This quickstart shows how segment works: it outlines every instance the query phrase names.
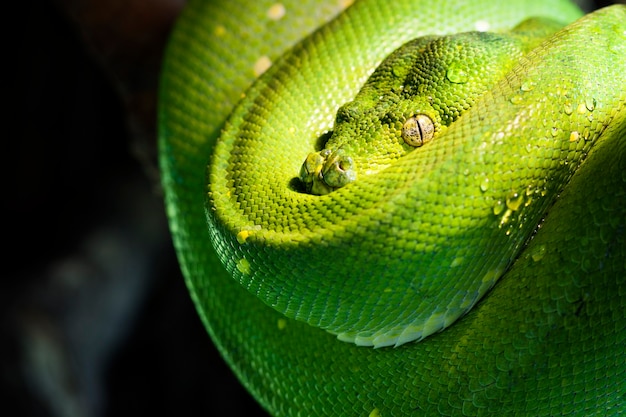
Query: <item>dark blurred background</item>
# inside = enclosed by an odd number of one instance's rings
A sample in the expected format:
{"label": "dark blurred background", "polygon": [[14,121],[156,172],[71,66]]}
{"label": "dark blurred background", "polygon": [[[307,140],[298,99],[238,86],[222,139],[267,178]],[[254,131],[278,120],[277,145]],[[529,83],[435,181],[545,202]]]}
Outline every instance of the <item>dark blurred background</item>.
{"label": "dark blurred background", "polygon": [[[156,92],[163,47],[173,22],[185,0],[34,0],[15,4],[16,12],[5,14],[5,27],[9,29],[7,55],[8,111],[3,170],[6,181],[3,196],[5,215],[3,259],[9,264],[0,283],[0,401],[4,416],[95,417],[137,415],[265,415],[235,379],[215,350],[196,314],[180,274],[167,229],[156,162]],[[610,2],[596,3],[591,9]]]}
{"label": "dark blurred background", "polygon": [[4,150],[4,259],[9,263],[0,285],[0,402],[3,416],[45,416],[84,417],[142,415],[263,415],[218,355],[197,316],[179,271],[166,224],[156,162],[156,90],[162,51],[172,23],[185,2],[181,0],[38,0],[14,3],[17,12],[5,14],[5,28],[13,26],[6,42],[17,43],[4,62],[9,71],[8,128]]}

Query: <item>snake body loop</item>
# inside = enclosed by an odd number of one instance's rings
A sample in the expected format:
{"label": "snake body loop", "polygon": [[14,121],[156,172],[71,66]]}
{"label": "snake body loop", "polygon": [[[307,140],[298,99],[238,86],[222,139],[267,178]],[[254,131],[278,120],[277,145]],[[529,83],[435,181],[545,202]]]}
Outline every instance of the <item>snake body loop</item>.
{"label": "snake body loop", "polygon": [[[359,1],[279,58],[267,48],[292,36],[296,28],[315,27],[337,10],[315,8],[317,2],[288,5],[283,18],[271,13],[273,4],[261,2],[246,10],[246,21],[227,3],[192,1],[175,30],[164,65],[160,105],[161,160],[169,219],[182,268],[199,312],[216,345],[247,388],[273,415],[612,415],[626,411],[626,313],[626,6],[612,6],[584,17],[567,1],[515,1],[503,8],[500,2],[397,2]],[[410,39],[483,29],[508,30],[529,16],[549,17],[568,24],[520,58],[464,111],[449,120],[424,106],[404,111],[393,121],[397,158],[381,159],[371,141],[355,146],[333,135],[343,129],[335,123],[368,113],[356,95],[383,59]],[[415,148],[405,142],[417,131],[429,137],[428,121],[434,121],[431,141]],[[451,83],[463,81],[465,68],[448,66],[446,72]],[[245,93],[261,61],[274,63]],[[304,186],[303,180],[327,176],[326,185]],[[318,22],[308,10],[323,11]]]}

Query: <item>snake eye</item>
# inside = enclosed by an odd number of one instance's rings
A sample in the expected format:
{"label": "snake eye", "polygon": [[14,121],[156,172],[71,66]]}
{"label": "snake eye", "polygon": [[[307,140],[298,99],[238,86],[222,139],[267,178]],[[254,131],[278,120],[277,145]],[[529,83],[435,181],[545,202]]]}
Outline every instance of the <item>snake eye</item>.
{"label": "snake eye", "polygon": [[434,135],[434,123],[432,119],[426,115],[422,114],[418,114],[407,119],[404,123],[402,129],[402,137],[407,144],[414,147],[419,147],[433,139]]}

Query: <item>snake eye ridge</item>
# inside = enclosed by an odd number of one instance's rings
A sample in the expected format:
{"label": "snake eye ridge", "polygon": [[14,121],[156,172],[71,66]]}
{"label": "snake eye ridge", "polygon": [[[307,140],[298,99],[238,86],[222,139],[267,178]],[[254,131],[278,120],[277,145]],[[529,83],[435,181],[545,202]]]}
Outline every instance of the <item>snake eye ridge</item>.
{"label": "snake eye ridge", "polygon": [[402,129],[402,139],[409,145],[415,147],[419,147],[432,140],[434,136],[435,129],[433,120],[428,116],[424,114],[417,114],[407,119],[404,123]]}

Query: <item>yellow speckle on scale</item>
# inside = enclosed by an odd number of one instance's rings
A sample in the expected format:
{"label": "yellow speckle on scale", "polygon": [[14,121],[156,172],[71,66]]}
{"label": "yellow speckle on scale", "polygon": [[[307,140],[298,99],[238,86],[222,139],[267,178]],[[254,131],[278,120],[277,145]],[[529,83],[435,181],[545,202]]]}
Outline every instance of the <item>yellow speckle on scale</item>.
{"label": "yellow speckle on scale", "polygon": [[272,20],[276,20],[275,21],[279,20],[284,17],[286,13],[286,9],[284,5],[280,3],[275,3],[269,8],[267,12],[267,16]]}
{"label": "yellow speckle on scale", "polygon": [[221,37],[225,35],[226,33],[226,29],[225,27],[221,25],[217,25],[214,30],[214,34],[219,37]]}
{"label": "yellow speckle on scale", "polygon": [[287,320],[283,318],[281,318],[277,320],[277,326],[279,330],[284,330],[287,326]]}
{"label": "yellow speckle on scale", "polygon": [[577,112],[580,114],[583,114],[587,112],[587,108],[585,104],[586,103],[580,103],[577,108]]}
{"label": "yellow speckle on scale", "polygon": [[254,71],[254,75],[257,77],[264,73],[267,69],[269,69],[272,64],[272,63],[269,57],[264,55],[259,58],[254,64],[253,71]]}
{"label": "yellow speckle on scale", "polygon": [[376,408],[374,408],[370,413],[368,417],[381,417],[380,411]]}
{"label": "yellow speckle on scale", "polygon": [[570,135],[569,140],[571,142],[576,142],[579,138],[579,133],[576,131],[572,131]]}
{"label": "yellow speckle on scale", "polygon": [[338,0],[338,2],[339,6],[342,10],[347,8],[353,4],[354,0]]}
{"label": "yellow speckle on scale", "polygon": [[237,234],[236,238],[239,244],[244,244],[249,236],[251,235],[251,232],[246,230],[242,230]]}

